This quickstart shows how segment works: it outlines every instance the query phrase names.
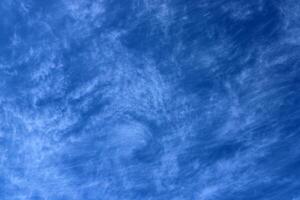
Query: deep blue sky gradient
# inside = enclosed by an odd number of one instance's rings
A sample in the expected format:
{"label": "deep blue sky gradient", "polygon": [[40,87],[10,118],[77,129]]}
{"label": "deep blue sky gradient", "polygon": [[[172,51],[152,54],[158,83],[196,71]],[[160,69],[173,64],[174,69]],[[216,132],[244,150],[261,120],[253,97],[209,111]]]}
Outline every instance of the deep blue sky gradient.
{"label": "deep blue sky gradient", "polygon": [[0,200],[300,200],[300,2],[295,0],[127,0],[1,0],[0,5]]}

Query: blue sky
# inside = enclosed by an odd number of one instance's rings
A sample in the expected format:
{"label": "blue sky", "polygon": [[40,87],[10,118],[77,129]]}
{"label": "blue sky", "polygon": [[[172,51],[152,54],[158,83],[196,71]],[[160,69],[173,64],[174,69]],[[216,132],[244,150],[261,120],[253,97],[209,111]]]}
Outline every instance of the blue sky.
{"label": "blue sky", "polygon": [[300,67],[300,3],[295,0],[253,0],[249,1],[231,0],[124,0],[1,0],[0,5],[0,200],[300,200]]}

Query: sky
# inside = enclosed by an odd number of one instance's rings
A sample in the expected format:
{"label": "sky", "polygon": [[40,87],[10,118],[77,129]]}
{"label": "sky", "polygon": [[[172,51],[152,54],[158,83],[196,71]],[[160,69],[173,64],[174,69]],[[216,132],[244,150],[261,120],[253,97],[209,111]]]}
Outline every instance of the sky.
{"label": "sky", "polygon": [[137,0],[0,0],[0,200],[300,200],[300,2],[295,0]]}

